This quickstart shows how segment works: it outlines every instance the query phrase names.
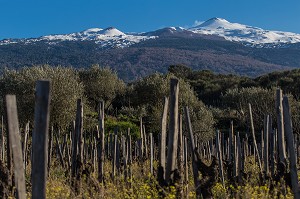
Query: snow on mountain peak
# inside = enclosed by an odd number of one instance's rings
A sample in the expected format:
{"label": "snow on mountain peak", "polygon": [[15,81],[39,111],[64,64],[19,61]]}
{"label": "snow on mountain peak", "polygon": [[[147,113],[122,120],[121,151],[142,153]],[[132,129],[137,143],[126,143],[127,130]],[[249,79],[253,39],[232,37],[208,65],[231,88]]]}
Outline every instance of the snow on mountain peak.
{"label": "snow on mountain peak", "polygon": [[126,34],[117,29],[113,27],[110,27],[105,29],[97,28],[92,28],[79,32],[72,33],[68,34],[59,34],[43,36],[38,38],[29,39],[13,40],[4,40],[0,41],[0,45],[7,45],[11,43],[15,43],[19,42],[28,44],[29,43],[40,42],[40,41],[49,43],[50,44],[56,44],[60,42],[67,41],[92,41],[104,48],[123,48],[145,40],[157,38],[154,36],[146,36],[141,35],[131,34],[130,33]]}
{"label": "snow on mountain peak", "polygon": [[300,42],[300,34],[287,32],[264,30],[260,28],[245,25],[237,23],[232,23],[222,18],[214,17],[194,27],[186,29],[181,27],[168,27],[144,33],[124,33],[114,27],[109,27],[105,29],[97,28],[92,28],[79,32],[67,34],[60,34],[43,36],[38,38],[26,39],[8,39],[0,41],[0,45],[8,45],[14,43],[32,43],[41,41],[53,44],[64,41],[92,41],[98,44],[102,47],[113,47],[123,48],[139,42],[164,36],[165,37],[172,35],[174,36],[197,35],[212,35],[222,37],[227,40],[242,43],[249,46],[257,46],[261,47],[268,46],[280,46],[283,44],[288,44]]}
{"label": "snow on mountain peak", "polygon": [[108,27],[110,28],[107,28],[101,31],[100,34],[106,35],[109,36],[115,36],[124,35],[126,34],[113,27]]}
{"label": "snow on mountain peak", "polygon": [[82,32],[85,34],[92,34],[97,33],[103,30],[104,29],[98,28],[92,28],[88,29]]}
{"label": "snow on mountain peak", "polygon": [[228,21],[224,19],[220,18],[214,17],[197,26],[191,29],[207,29],[211,30],[216,29],[240,29],[247,28],[245,27],[247,26],[236,23],[231,23]]}
{"label": "snow on mountain peak", "polygon": [[205,26],[213,24],[219,24],[217,23],[221,24],[224,23],[222,24],[226,23],[230,23],[228,21],[222,18],[215,17],[210,19],[209,19],[201,24],[199,25],[201,26]]}
{"label": "snow on mountain peak", "polygon": [[171,29],[175,31],[181,31],[186,30],[184,28],[179,26],[180,27],[168,27]]}
{"label": "snow on mountain peak", "polygon": [[237,23],[232,23],[224,19],[215,17],[210,19],[199,25],[191,28],[189,30],[199,34],[214,35],[222,37],[226,39],[226,40],[246,43],[250,43],[255,45],[262,44],[267,44],[271,43],[275,44],[288,43],[295,43],[300,42],[300,34],[286,32],[276,31],[264,30],[260,28],[245,25]]}

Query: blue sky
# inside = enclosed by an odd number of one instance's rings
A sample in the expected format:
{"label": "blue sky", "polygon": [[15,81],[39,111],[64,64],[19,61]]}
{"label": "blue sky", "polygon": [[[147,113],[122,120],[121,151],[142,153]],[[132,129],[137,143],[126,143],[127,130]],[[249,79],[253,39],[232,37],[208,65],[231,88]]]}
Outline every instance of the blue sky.
{"label": "blue sky", "polygon": [[0,0],[0,39],[9,38],[15,38],[36,37],[49,34],[62,34],[80,31],[90,28],[96,27],[103,28],[113,26],[124,32],[137,32],[148,31],[168,26],[181,26],[185,27],[193,25],[195,21],[204,21],[213,17],[217,17],[224,18],[231,22],[236,22],[272,30],[279,30],[300,33],[300,1],[298,0],[235,0],[139,0],[35,0]]}

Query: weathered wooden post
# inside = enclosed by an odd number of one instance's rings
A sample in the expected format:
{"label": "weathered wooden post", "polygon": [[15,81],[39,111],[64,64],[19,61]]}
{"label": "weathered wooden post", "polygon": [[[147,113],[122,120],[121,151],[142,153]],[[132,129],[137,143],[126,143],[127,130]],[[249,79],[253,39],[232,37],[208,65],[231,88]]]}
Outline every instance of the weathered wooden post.
{"label": "weathered wooden post", "polygon": [[77,116],[76,116],[75,131],[77,131],[78,141],[78,148],[79,162],[83,162],[83,106],[82,99],[80,99],[80,107],[79,114],[81,115],[77,115],[79,116],[77,120]]}
{"label": "weathered wooden post", "polygon": [[140,133],[141,143],[140,147],[142,147],[140,149],[141,153],[140,156],[141,154],[140,158],[142,159],[144,154],[144,140],[143,125],[143,121],[141,116],[140,121]]}
{"label": "weathered wooden post", "polygon": [[152,176],[153,174],[153,168],[154,154],[153,143],[154,145],[153,140],[153,136],[151,132],[150,135],[150,171]]}
{"label": "weathered wooden post", "polygon": [[[116,164],[117,174],[119,174],[120,168],[120,164],[121,166],[120,161],[120,145],[121,145],[118,139],[117,138],[117,142],[115,143],[117,143],[116,148]],[[119,139],[121,140],[122,134],[121,132],[121,135]]]}
{"label": "weathered wooden post", "polygon": [[148,150],[147,137],[145,125],[143,125],[143,137],[144,145],[143,143],[144,149],[144,155],[147,160],[148,156]]}
{"label": "weathered wooden post", "polygon": [[121,135],[121,141],[120,146],[121,144],[122,157],[123,169],[123,173],[125,180],[127,177],[127,152],[126,141],[125,136]]}
{"label": "weathered wooden post", "polygon": [[117,133],[115,133],[114,138],[114,143],[113,148],[114,146],[113,155],[113,159],[112,164],[113,162],[112,169],[112,179],[115,180],[116,173],[117,163],[117,149],[118,141],[118,137]]}
{"label": "weathered wooden post", "polygon": [[277,139],[278,143],[279,161],[285,164],[286,164],[286,151],[284,135],[285,134],[284,129],[283,111],[282,98],[282,90],[278,88],[276,92],[276,100],[275,105],[277,117],[277,126],[278,134]]}
{"label": "weathered wooden post", "polygon": [[275,150],[275,129],[273,132],[273,130],[269,128],[270,142],[270,168],[271,176],[274,176],[275,174],[275,162],[274,164],[275,160],[274,154]]}
{"label": "weathered wooden post", "polygon": [[237,147],[237,170],[238,182],[240,183],[242,180],[242,176],[241,172],[243,168],[242,165],[243,165],[242,154],[241,140],[239,132],[238,132],[236,137]]}
{"label": "weathered wooden post", "polygon": [[33,159],[32,166],[32,199],[41,199],[46,198],[46,190],[47,168],[48,139],[49,123],[49,115],[50,93],[50,81],[37,81],[36,88],[35,104],[34,125],[32,144]]}
{"label": "weathered wooden post", "polygon": [[264,171],[266,175],[269,175],[269,138],[270,128],[269,130],[270,126],[270,115],[266,115],[265,117],[264,132]]}
{"label": "weathered wooden post", "polygon": [[[58,150],[59,159],[63,168],[65,168],[65,166],[63,156],[61,147],[58,136],[59,133],[56,133],[55,135],[55,139],[57,144]],[[60,130],[56,131],[59,132],[59,131]]]}
{"label": "weathered wooden post", "polygon": [[184,194],[184,159],[183,151],[184,146],[183,141],[183,130],[182,126],[183,124],[182,120],[182,116],[180,113],[179,118],[179,124],[178,129],[179,129],[178,133],[179,139],[178,137],[177,158],[178,171],[180,175],[180,179],[178,189],[179,194],[182,199],[184,197],[183,193]]}
{"label": "weathered wooden post", "polygon": [[226,149],[225,137],[224,133],[220,132],[219,131],[220,135],[220,140],[221,146],[222,156],[224,159],[225,161],[225,158],[224,158],[226,154],[225,155]]}
{"label": "weathered wooden post", "polygon": [[14,95],[6,95],[6,103],[7,115],[8,129],[10,144],[12,149],[14,166],[14,174],[15,182],[17,190],[17,198],[22,199],[26,199],[26,194],[25,179],[23,162],[22,151],[21,141],[20,137],[19,126],[17,110],[16,100],[16,96]]}
{"label": "weathered wooden post", "polygon": [[194,185],[196,190],[196,194],[197,198],[200,198],[201,196],[200,184],[198,171],[197,162],[198,161],[195,152],[196,149],[194,141],[192,125],[190,119],[189,111],[188,107],[185,107],[185,114],[186,122],[188,126],[189,136],[189,145],[191,146],[192,160],[193,173],[194,181]]}
{"label": "weathered wooden post", "polygon": [[82,101],[83,100],[79,99],[77,101],[77,107],[75,124],[74,131],[73,139],[75,139],[72,142],[73,146],[72,147],[72,168],[71,175],[73,179],[72,178],[72,183],[75,188],[76,193],[79,194],[80,192],[81,176],[78,172],[80,171],[80,165],[77,165],[77,162],[81,162],[82,160],[82,132],[83,112],[83,106]]}
{"label": "weathered wooden post", "polygon": [[[261,131],[261,141],[258,145],[258,147],[260,151],[261,164],[263,165],[264,157],[264,133],[262,129]],[[265,120],[265,118],[263,119]],[[265,123],[265,121],[263,122]]]}
{"label": "weathered wooden post", "polygon": [[185,172],[184,170],[185,174],[185,179],[184,177],[186,188],[186,192],[187,194],[188,186],[188,180],[189,182],[188,175],[189,177],[188,170],[188,144],[187,139],[188,138],[184,137],[184,160]]}
{"label": "weathered wooden post", "polygon": [[228,160],[229,164],[229,168],[233,168],[232,169],[231,171],[228,171],[229,175],[229,177],[235,176],[236,174],[236,170],[234,170],[235,166],[234,168],[234,161],[236,153],[235,148],[234,136],[234,132],[233,121],[230,122],[229,137],[229,145],[228,150],[229,162]]}
{"label": "weathered wooden post", "polygon": [[109,133],[106,137],[105,152],[106,158],[109,159],[110,157],[109,153],[110,155],[110,137]]}
{"label": "weathered wooden post", "polygon": [[131,169],[132,161],[132,145],[130,132],[130,128],[128,128],[127,135],[127,142],[128,152],[127,150],[128,156],[128,175],[131,180],[132,177],[132,167]]}
{"label": "weathered wooden post", "polygon": [[[71,163],[70,148],[68,142],[67,142],[66,149],[66,153],[68,166],[69,170],[71,167]],[[68,139],[68,135],[67,134],[65,135],[66,141]]]}
{"label": "weathered wooden post", "polygon": [[216,141],[217,153],[219,166],[219,170],[220,178],[222,182],[223,187],[225,187],[224,174],[223,167],[222,154],[221,147],[220,136],[220,132],[221,131],[217,130],[216,135]]}
{"label": "weathered wooden post", "polygon": [[26,173],[27,159],[28,143],[29,131],[29,122],[28,122],[25,127],[24,143],[23,146],[23,159],[24,169]]}
{"label": "weathered wooden post", "polygon": [[104,166],[105,148],[105,141],[104,122],[105,113],[104,112],[104,101],[101,101],[99,104],[98,116],[99,118],[99,128],[100,138],[97,138],[98,146],[99,146],[97,151],[98,153],[98,179],[100,183],[103,183],[104,181]]}
{"label": "weathered wooden post", "polygon": [[50,174],[51,161],[52,155],[53,139],[53,137],[54,128],[52,125],[51,130],[49,133],[48,146],[48,157],[47,170],[49,176]]}
{"label": "weathered wooden post", "polygon": [[62,145],[61,150],[62,148],[62,154],[64,158],[66,154],[67,143],[67,139],[66,136],[62,136],[63,138],[62,143],[63,141]]}
{"label": "weathered wooden post", "polygon": [[179,83],[178,79],[171,79],[170,82],[170,118],[169,129],[168,150],[167,155],[166,176],[166,182],[169,183],[171,176],[172,172],[175,170],[176,166],[177,149],[178,135],[178,108],[179,98],[178,100],[179,92]]}
{"label": "weathered wooden post", "polygon": [[[73,127],[72,132],[72,137],[71,135],[72,139],[72,152],[71,156],[72,154],[71,170],[71,176],[73,179],[71,181],[73,185],[74,186],[76,173],[76,163],[78,150],[77,143],[78,137],[77,139],[75,128],[75,122],[73,122],[72,127]],[[78,100],[77,102],[77,111],[78,109]]]}
{"label": "weathered wooden post", "polygon": [[233,138],[234,143],[233,150],[234,154],[233,157],[234,159],[232,163],[233,163],[233,177],[237,177],[238,175],[238,158],[237,143],[237,135],[234,135],[234,140]]}
{"label": "weathered wooden post", "polygon": [[210,148],[210,143],[211,142],[207,141],[207,145],[208,155],[208,160],[211,161],[212,157],[211,146]]}
{"label": "weathered wooden post", "polygon": [[[6,136],[5,138],[6,140],[6,158],[2,158],[7,160],[7,167],[8,171],[7,180],[8,191],[11,196],[13,189],[12,191],[13,186],[12,182],[13,182],[12,178],[13,166],[13,161],[11,144],[10,137],[8,131],[6,126]],[[6,125],[7,127],[8,126],[7,121],[7,115],[5,115],[5,117]],[[5,127],[2,127],[2,128],[3,129]],[[6,105],[7,104],[3,105],[6,106]],[[3,125],[3,123],[1,124]]]}
{"label": "weathered wooden post", "polygon": [[296,159],[294,143],[293,138],[293,133],[292,124],[291,115],[288,98],[289,97],[285,96],[283,98],[283,106],[284,126],[284,131],[286,134],[288,147],[289,153],[289,163],[291,179],[292,189],[294,194],[294,198],[299,199],[300,197],[300,193],[298,180],[297,167],[297,163]]}
{"label": "weathered wooden post", "polygon": [[113,144],[113,135],[114,134],[110,133],[109,138],[110,142],[109,140],[110,145],[109,143],[110,151],[109,149],[110,156],[109,154],[110,158],[113,158],[113,153],[114,149]]}
{"label": "weathered wooden post", "polygon": [[136,153],[139,158],[140,162],[142,158],[142,140],[140,137],[136,142],[136,147],[137,151],[136,152],[138,153]]}
{"label": "weathered wooden post", "polygon": [[251,127],[251,131],[253,139],[254,149],[257,156],[258,161],[258,165],[260,169],[261,174],[262,174],[262,170],[261,161],[259,154],[259,153],[256,141],[254,126],[252,114],[252,110],[250,102],[248,105],[249,107],[249,112]]}
{"label": "weathered wooden post", "polygon": [[166,97],[164,99],[164,106],[162,115],[161,120],[161,129],[160,140],[159,151],[160,149],[159,158],[159,167],[160,173],[158,173],[158,180],[162,185],[162,182],[161,181],[165,179],[165,175],[166,157],[166,137],[167,121],[168,107],[169,103],[169,99],[170,98]]}
{"label": "weathered wooden post", "polygon": [[4,163],[5,161],[5,141],[4,128],[3,115],[1,118],[1,159]]}

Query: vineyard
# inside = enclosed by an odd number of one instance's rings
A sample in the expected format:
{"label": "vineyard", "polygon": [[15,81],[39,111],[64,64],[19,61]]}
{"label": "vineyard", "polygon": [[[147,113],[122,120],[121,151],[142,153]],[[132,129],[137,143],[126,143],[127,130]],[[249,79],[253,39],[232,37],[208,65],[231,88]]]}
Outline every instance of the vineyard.
{"label": "vineyard", "polygon": [[[244,113],[248,114],[244,123],[249,127],[241,130],[244,125],[236,125],[234,120],[227,121],[227,129],[214,129],[210,134],[210,123],[207,110],[202,108],[202,104],[196,104],[188,97],[191,103],[182,103],[182,93],[186,95],[187,91],[180,88],[182,80],[170,76],[168,84],[168,94],[162,100],[162,109],[158,111],[159,122],[155,123],[148,118],[138,115],[137,128],[134,124],[130,127],[116,123],[109,123],[110,116],[106,112],[108,106],[104,100],[93,100],[93,107],[97,107],[95,113],[87,109],[89,117],[96,119],[85,124],[86,115],[85,105],[86,99],[80,98],[76,99],[76,112],[70,117],[76,119],[68,121],[57,112],[53,112],[57,118],[52,118],[52,98],[55,94],[51,86],[52,81],[40,80],[35,82],[34,106],[34,113],[33,122],[29,122],[31,115],[27,117],[27,122],[19,124],[18,96],[11,94],[4,95],[4,114],[2,118],[0,152],[0,198],[32,198],[36,199],[45,198],[300,198],[300,193],[298,180],[299,150],[300,138],[293,125],[292,105],[290,95],[284,95],[281,89],[274,90],[274,114],[262,110],[263,118],[257,118],[252,107],[257,107],[257,101],[248,101]],[[202,126],[193,120],[202,117],[205,122]],[[195,107],[199,107],[201,114],[196,117]],[[58,124],[59,121],[64,122],[68,125]],[[158,133],[153,130],[152,126],[158,129]],[[60,100],[58,104],[63,103],[68,103]],[[147,100],[147,94],[143,97]],[[150,126],[149,121],[153,122]]]}

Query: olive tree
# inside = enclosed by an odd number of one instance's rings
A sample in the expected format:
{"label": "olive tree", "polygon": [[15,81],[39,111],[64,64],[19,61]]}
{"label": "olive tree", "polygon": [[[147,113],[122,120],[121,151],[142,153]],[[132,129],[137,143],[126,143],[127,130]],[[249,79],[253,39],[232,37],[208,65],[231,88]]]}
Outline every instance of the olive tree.
{"label": "olive tree", "polygon": [[[265,114],[271,114],[274,125],[276,121],[275,104],[275,98],[276,88],[269,89],[265,89],[260,87],[248,87],[250,88],[233,89],[229,89],[222,97],[225,106],[227,106],[234,110],[239,121],[241,128],[246,129],[249,125],[249,116],[248,103],[251,103],[252,109],[253,119],[256,131],[259,131],[263,129],[263,123]],[[292,95],[288,94],[289,100],[291,107],[292,116],[294,129],[299,132],[299,111],[300,107],[298,102],[294,99]],[[273,126],[276,127],[276,125]]]}
{"label": "olive tree", "polygon": [[15,94],[17,98],[17,103],[20,123],[23,124],[29,120],[33,121],[35,90],[35,85],[37,80],[46,79],[51,81],[50,121],[52,125],[55,124],[62,129],[66,128],[75,117],[76,103],[76,99],[83,97],[83,86],[80,82],[77,73],[72,68],[58,67],[51,67],[47,65],[41,66],[25,67],[20,70],[5,70],[0,80],[0,91],[2,98],[7,94]]}
{"label": "olive tree", "polygon": [[[170,78],[175,77],[170,74],[166,75],[158,74],[154,74],[139,80],[131,85],[130,93],[127,93],[127,97],[130,101],[131,106],[136,107],[146,107],[146,115],[150,131],[159,132],[160,120],[163,107],[163,101],[164,97],[169,95],[169,89]],[[213,135],[214,120],[211,112],[202,102],[198,100],[194,92],[189,84],[182,79],[179,79],[179,104],[180,112],[183,113],[183,106],[189,106],[190,110],[191,117],[195,133],[199,134],[201,138],[205,139]]]}
{"label": "olive tree", "polygon": [[84,93],[88,100],[90,104],[95,110],[96,112],[97,108],[97,105],[100,100],[104,100],[106,107],[106,108],[110,106],[113,101],[117,96],[118,95],[122,95],[125,89],[125,83],[121,80],[120,80],[115,72],[114,72],[109,68],[102,68],[98,66],[100,65],[94,65],[88,69],[80,70],[79,73],[80,80],[81,80],[84,86]]}

